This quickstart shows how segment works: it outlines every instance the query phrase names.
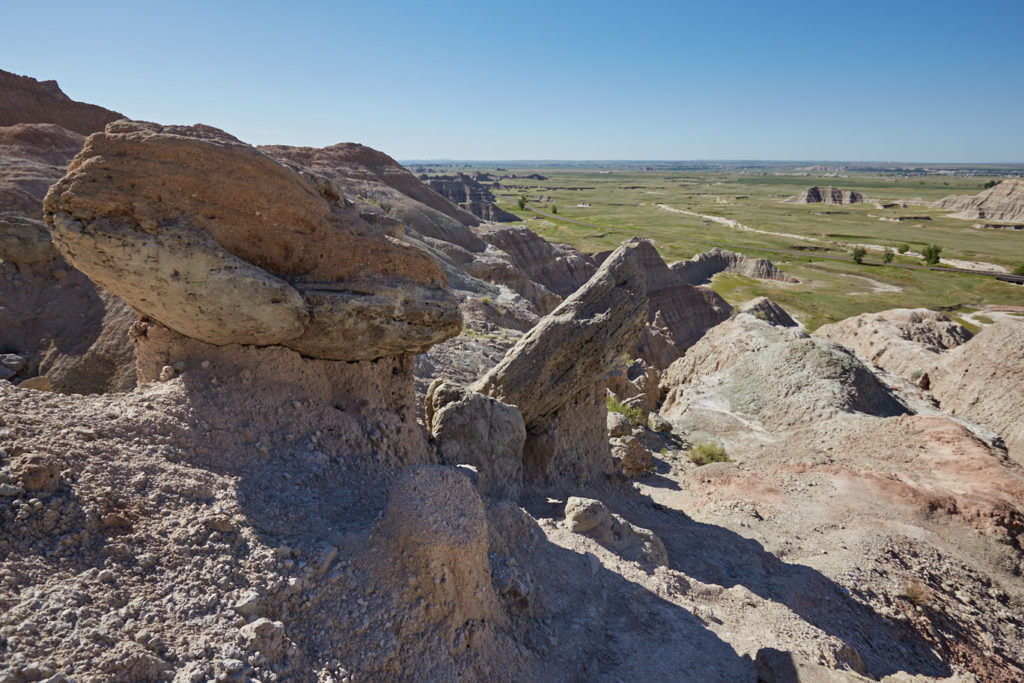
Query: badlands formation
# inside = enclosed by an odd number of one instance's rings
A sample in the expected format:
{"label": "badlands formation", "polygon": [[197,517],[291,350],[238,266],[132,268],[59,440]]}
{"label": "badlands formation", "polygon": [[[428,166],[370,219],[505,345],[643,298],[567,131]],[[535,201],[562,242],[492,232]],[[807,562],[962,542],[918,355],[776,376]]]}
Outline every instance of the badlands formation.
{"label": "badlands formation", "polygon": [[[861,316],[807,334],[770,299],[733,308],[665,263],[650,242],[633,238],[611,253],[589,255],[547,242],[523,227],[493,225],[446,201],[381,152],[350,143],[325,148],[251,147],[219,129],[116,120],[86,137],[62,122],[14,121],[0,130],[3,192],[0,431],[0,681],[362,681],[366,680],[1003,681],[1024,679],[1024,436],[1021,432],[1024,323],[1003,320],[975,336],[935,312],[899,310]],[[56,85],[35,84],[39,102],[49,102]]]}
{"label": "badlands formation", "polygon": [[1024,225],[1024,179],[1013,178],[1005,180],[994,186],[975,195],[953,195],[942,199],[935,203],[936,207],[954,211],[950,217],[968,220],[980,220],[988,227],[998,227],[1002,225],[1015,226]]}

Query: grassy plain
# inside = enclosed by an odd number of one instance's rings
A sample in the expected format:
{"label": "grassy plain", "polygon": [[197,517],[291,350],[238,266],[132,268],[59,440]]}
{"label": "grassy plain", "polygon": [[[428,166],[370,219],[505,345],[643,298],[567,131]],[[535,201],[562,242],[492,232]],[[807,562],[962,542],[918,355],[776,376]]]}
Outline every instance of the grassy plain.
{"label": "grassy plain", "polygon": [[[951,194],[976,194],[988,177],[914,176],[867,172],[831,177],[763,171],[742,172],[613,170],[548,168],[503,170],[476,168],[503,177],[493,189],[501,207],[523,218],[522,223],[552,241],[567,243],[588,252],[610,249],[634,235],[652,238],[667,262],[681,260],[716,246],[771,260],[800,281],[799,285],[759,281],[736,275],[716,275],[711,286],[734,305],[763,294],[779,302],[811,329],[859,313],[897,307],[927,307],[957,314],[993,304],[1024,306],[1024,288],[986,276],[882,266],[881,248],[906,244],[916,253],[932,242],[942,247],[942,257],[995,264],[1011,269],[1024,263],[1024,231],[981,229],[924,204]],[[884,203],[909,200],[906,207],[881,209],[870,203],[838,206],[792,204],[781,201],[813,185],[829,185],[852,190]],[[821,257],[848,258],[855,244],[871,244],[863,265]],[[518,196],[526,195],[529,207],[550,213],[550,206],[557,205],[557,216],[542,216],[517,208]],[[737,221],[755,231],[732,227],[679,210]],[[921,259],[897,254],[894,264],[921,264]],[[531,172],[545,175],[545,180],[522,178]]]}

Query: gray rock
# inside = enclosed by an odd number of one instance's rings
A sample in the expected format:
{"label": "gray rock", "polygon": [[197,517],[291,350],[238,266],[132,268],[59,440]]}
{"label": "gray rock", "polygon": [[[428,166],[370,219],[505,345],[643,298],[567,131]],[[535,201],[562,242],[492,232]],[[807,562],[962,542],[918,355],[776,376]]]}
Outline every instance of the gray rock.
{"label": "gray rock", "polygon": [[565,518],[570,530],[590,537],[627,560],[637,562],[648,567],[668,565],[667,552],[661,539],[649,530],[633,525],[619,515],[610,513],[604,503],[598,500],[579,497],[569,497],[566,503]]}
{"label": "gray rock", "polygon": [[610,437],[617,437],[626,436],[632,433],[632,425],[626,417],[620,413],[609,411],[607,417],[607,424],[608,432]]}
{"label": "gray rock", "polygon": [[436,379],[428,390],[425,411],[430,434],[437,446],[442,463],[452,465],[471,465],[479,472],[479,489],[483,495],[495,498],[518,499],[522,485],[523,461],[523,447],[526,437],[526,428],[519,409],[487,396]]}

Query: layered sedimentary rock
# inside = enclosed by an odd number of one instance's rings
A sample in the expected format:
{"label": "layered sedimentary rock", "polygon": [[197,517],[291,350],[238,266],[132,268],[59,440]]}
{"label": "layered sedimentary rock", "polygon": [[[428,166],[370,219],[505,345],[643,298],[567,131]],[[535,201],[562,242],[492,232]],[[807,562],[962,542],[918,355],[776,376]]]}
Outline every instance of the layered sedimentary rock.
{"label": "layered sedimentary rock", "polygon": [[812,186],[798,195],[788,198],[785,202],[804,204],[821,203],[834,205],[860,203],[864,201],[863,195],[855,191],[845,190],[831,186]]}
{"label": "layered sedimentary rock", "polygon": [[707,330],[727,319],[732,313],[732,307],[719,295],[709,288],[695,287],[683,281],[673,270],[668,267],[650,242],[640,241],[636,247],[645,274],[647,293],[650,300],[649,319],[653,324],[658,313],[679,349],[688,348],[704,335]]}
{"label": "layered sedimentary rock", "polygon": [[997,185],[974,195],[954,195],[941,199],[933,205],[939,208],[955,211],[949,217],[967,220],[982,220],[992,224],[1003,224],[1018,225],[1024,223],[1024,179],[1015,178],[1004,180]]}
{"label": "layered sedimentary rock", "polygon": [[720,272],[731,272],[755,279],[772,280],[796,283],[797,279],[788,275],[766,259],[751,259],[742,254],[715,247],[709,251],[694,255],[690,260],[672,263],[670,267],[684,282],[694,285],[705,283],[714,275]]}
{"label": "layered sedimentary rock", "polygon": [[277,145],[258,147],[262,151],[275,158],[297,164],[331,180],[352,200],[367,203],[360,209],[369,214],[380,212],[423,235],[455,244],[474,252],[482,250],[485,245],[468,227],[479,224],[479,218],[440,196],[387,154],[356,143],[342,143],[323,148],[295,147]]}
{"label": "layered sedimentary rock", "polygon": [[21,123],[52,123],[85,136],[100,130],[108,123],[123,118],[122,114],[94,105],[73,101],[65,94],[54,80],[42,81],[0,70],[0,126],[8,126]]}
{"label": "layered sedimentary rock", "polygon": [[519,340],[498,365],[471,388],[520,409],[528,432],[523,456],[526,483],[543,485],[557,481],[582,482],[610,469],[610,453],[607,439],[604,376],[614,360],[635,344],[647,320],[646,278],[642,265],[643,242],[636,240],[623,245],[605,260],[594,276]]}
{"label": "layered sedimentary rock", "polygon": [[433,176],[428,179],[429,186],[440,195],[480,218],[487,221],[496,222],[519,221],[518,217],[497,207],[495,203],[495,199],[490,190],[473,177],[460,173],[452,176]]}
{"label": "layered sedimentary rock", "polygon": [[49,230],[42,219],[42,203],[49,186],[64,174],[68,163],[82,147],[84,136],[51,123],[21,123],[0,128],[0,311],[0,348],[25,357],[25,364],[9,379],[16,383],[45,374],[39,385],[66,393],[94,393],[129,390],[134,384],[134,360],[126,331],[136,317],[121,300],[91,283],[83,274],[70,268],[51,243]]}
{"label": "layered sedimentary rock", "polygon": [[459,332],[462,319],[436,259],[400,238],[366,223],[329,180],[310,172],[298,171],[216,129],[205,126],[182,127],[123,121],[110,124],[104,133],[91,136],[64,176],[47,194],[43,210],[58,249],[76,267],[139,310],[181,334],[212,344],[284,345],[308,356],[339,360],[367,360],[422,350]]}
{"label": "layered sedimentary rock", "polygon": [[589,257],[566,245],[554,244],[548,242],[525,227],[483,227],[478,232],[482,239],[505,252],[518,267],[532,280],[543,285],[559,296],[566,297],[588,280],[596,270],[596,265]]}
{"label": "layered sedimentary rock", "polygon": [[738,307],[738,312],[746,313],[777,326],[786,327],[793,327],[799,324],[777,303],[766,297],[758,297]]}
{"label": "layered sedimentary rock", "polygon": [[941,354],[936,365],[928,371],[931,391],[940,402],[942,409],[992,428],[1004,439],[1011,458],[1024,465],[1024,390],[1024,322],[1005,320],[986,327],[969,341]]}
{"label": "layered sedimentary rock", "polygon": [[912,379],[918,379],[939,361],[939,353],[959,346],[971,338],[971,332],[940,313],[926,309],[893,309],[876,313],[867,313],[817,328],[813,335],[840,343],[871,363],[888,371]]}

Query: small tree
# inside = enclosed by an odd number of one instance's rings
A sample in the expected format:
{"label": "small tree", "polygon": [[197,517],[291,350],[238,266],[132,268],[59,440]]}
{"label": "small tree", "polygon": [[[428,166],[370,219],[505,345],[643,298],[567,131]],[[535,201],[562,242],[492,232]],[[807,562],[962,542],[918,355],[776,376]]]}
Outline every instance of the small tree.
{"label": "small tree", "polygon": [[883,259],[884,263],[888,264],[892,262],[894,258],[894,253],[891,248],[886,248],[883,254]]}
{"label": "small tree", "polygon": [[556,205],[554,204],[552,204],[550,208],[552,214],[556,214],[558,213],[558,209]]}
{"label": "small tree", "polygon": [[900,254],[904,254],[908,252],[910,248],[909,244],[905,244],[900,245],[897,250]]}
{"label": "small tree", "polygon": [[524,195],[520,195],[518,199],[518,206],[520,210],[525,210],[526,204],[526,198]]}
{"label": "small tree", "polygon": [[858,264],[863,264],[863,259],[866,253],[866,249],[861,246],[855,246],[852,252],[852,257],[854,262]]}
{"label": "small tree", "polygon": [[992,180],[985,183],[984,184],[984,189],[989,189],[999,184],[1001,182],[998,180]]}
{"label": "small tree", "polygon": [[935,265],[939,264],[942,247],[934,244],[930,244],[922,250],[924,263],[928,265]]}

